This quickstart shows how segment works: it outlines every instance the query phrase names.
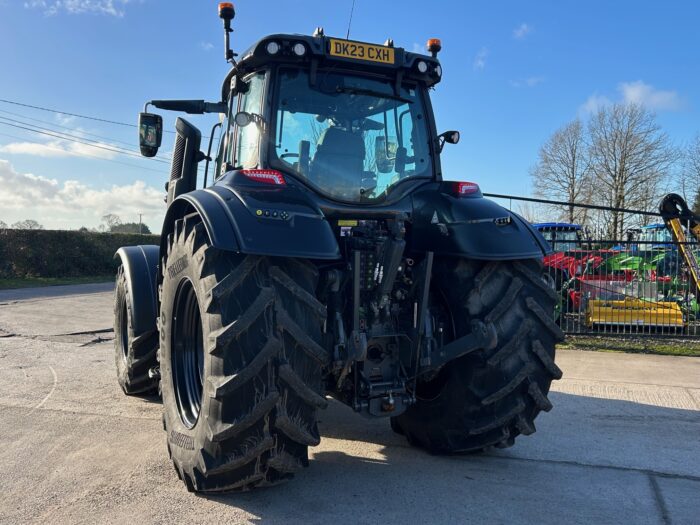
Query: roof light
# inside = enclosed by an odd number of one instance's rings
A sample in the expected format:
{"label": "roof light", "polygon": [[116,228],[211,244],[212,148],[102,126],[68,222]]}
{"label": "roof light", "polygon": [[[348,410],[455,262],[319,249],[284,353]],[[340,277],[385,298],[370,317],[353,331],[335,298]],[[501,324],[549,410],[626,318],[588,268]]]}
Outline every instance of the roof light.
{"label": "roof light", "polygon": [[481,192],[478,184],[471,182],[455,182],[454,185],[454,190],[457,196],[464,196],[471,195]]}
{"label": "roof light", "polygon": [[426,62],[421,60],[417,62],[417,69],[421,74],[425,74],[428,70],[428,66]]}
{"label": "roof light", "polygon": [[300,57],[305,55],[306,51],[306,47],[305,45],[299,42],[294,45],[292,49],[293,49],[294,54]]}
{"label": "roof light", "polygon": [[230,21],[234,18],[235,14],[234,4],[229,2],[222,2],[218,4],[218,10],[219,18]]}
{"label": "roof light", "polygon": [[286,182],[282,173],[276,170],[262,169],[245,169],[240,171],[241,174],[254,181],[272,185],[286,185]]}
{"label": "roof light", "polygon": [[442,76],[442,68],[440,64],[439,63],[436,67],[435,71],[437,76],[440,77]]}
{"label": "roof light", "polygon": [[430,52],[433,58],[437,57],[438,52],[442,49],[441,44],[441,40],[436,38],[432,38],[427,41],[426,47],[428,52]]}
{"label": "roof light", "polygon": [[273,55],[277,54],[280,50],[280,46],[277,42],[271,41],[266,46],[266,50],[268,54]]}

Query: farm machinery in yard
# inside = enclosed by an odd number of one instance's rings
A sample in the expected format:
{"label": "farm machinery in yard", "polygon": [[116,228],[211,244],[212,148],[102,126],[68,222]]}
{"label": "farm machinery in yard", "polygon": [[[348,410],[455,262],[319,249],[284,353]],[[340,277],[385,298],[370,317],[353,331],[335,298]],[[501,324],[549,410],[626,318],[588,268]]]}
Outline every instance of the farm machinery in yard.
{"label": "farm machinery in yard", "polygon": [[[228,44],[234,5],[222,2],[218,9],[225,26],[225,57],[232,66],[223,83],[220,101],[151,100],[139,118],[141,152],[155,156],[162,141],[162,116],[147,111],[148,107],[199,114],[219,113],[221,131],[217,154],[200,152],[201,131],[178,117],[161,245],[122,247],[115,296],[115,355],[119,384],[128,395],[160,390],[167,447],[177,473],[190,491],[246,490],[283,481],[308,464],[308,448],[320,442],[316,415],[334,398],[366,417],[385,419],[412,444],[436,453],[456,453],[511,446],[517,436],[533,434],[536,415],[551,408],[547,395],[551,381],[562,375],[554,360],[555,344],[564,336],[551,317],[557,296],[542,278],[542,258],[550,252],[546,242],[523,218],[482,197],[478,184],[444,180],[439,155],[445,143],[458,143],[459,132],[437,133],[428,94],[441,81],[440,40],[429,40],[427,55],[409,52],[388,41],[379,45],[328,37],[320,27],[312,36],[277,34],[262,38],[237,58]],[[197,188],[197,166],[206,159],[204,186]]]}
{"label": "farm machinery in yard", "polygon": [[541,223],[534,225],[550,243],[555,252],[544,258],[544,278],[561,296],[561,304],[556,316],[560,324],[566,314],[582,315],[586,326],[590,328],[625,329],[629,327],[678,330],[685,328],[688,318],[697,311],[696,301],[686,301],[687,281],[680,270],[680,259],[670,230],[663,223],[664,233],[660,233],[658,224],[640,229],[639,243],[605,249],[591,249],[591,242],[583,239],[581,225],[558,223]]}
{"label": "farm machinery in yard", "polygon": [[[602,325],[632,326],[667,329],[673,333],[685,329],[690,318],[696,317],[698,310],[697,298],[700,291],[699,283],[700,269],[698,261],[697,244],[700,239],[700,218],[691,211],[682,197],[676,194],[668,194],[662,200],[659,206],[659,211],[664,221],[665,233],[661,235],[658,225],[652,225],[653,241],[657,243],[652,248],[653,252],[664,249],[647,263],[647,268],[652,272],[652,281],[646,284],[658,284],[662,290],[657,290],[654,286],[654,292],[640,293],[635,297],[612,300],[598,299],[589,301],[586,310],[586,322],[589,326]],[[681,261],[685,271],[681,272]],[[659,296],[665,296],[664,300],[659,300]],[[689,242],[688,234],[694,240]],[[668,272],[675,275],[662,275]]]}

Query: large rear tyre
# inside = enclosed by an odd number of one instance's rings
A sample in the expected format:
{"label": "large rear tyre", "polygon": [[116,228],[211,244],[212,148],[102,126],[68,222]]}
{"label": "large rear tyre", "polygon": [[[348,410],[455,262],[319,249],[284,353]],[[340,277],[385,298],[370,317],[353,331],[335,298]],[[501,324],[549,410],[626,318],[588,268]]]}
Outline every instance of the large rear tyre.
{"label": "large rear tyre", "polygon": [[442,297],[449,313],[452,337],[460,337],[469,332],[470,321],[475,319],[494,323],[498,336],[497,346],[493,350],[473,352],[447,364],[436,376],[417,383],[417,403],[392,421],[392,429],[405,435],[410,442],[434,453],[451,453],[477,451],[491,446],[510,447],[519,434],[529,435],[535,431],[534,420],[541,410],[548,411],[553,407],[547,397],[551,382],[563,375],[554,361],[555,343],[564,337],[553,318],[554,307],[559,295],[542,280],[542,264],[535,260],[496,262],[487,262],[450,258],[436,261],[433,280],[436,295]]}
{"label": "large rear tyre", "polygon": [[120,265],[117,274],[114,299],[114,334],[115,360],[118,382],[125,394],[130,395],[149,394],[156,391],[158,384],[157,379],[149,377],[149,370],[157,365],[158,334],[155,330],[142,334],[135,334],[133,329],[131,304],[127,280],[122,266]]}
{"label": "large rear tyre", "polygon": [[308,464],[307,447],[317,445],[320,440],[315,412],[327,404],[322,392],[322,370],[329,358],[321,343],[325,307],[313,296],[318,276],[315,266],[305,261],[249,256],[220,251],[210,246],[203,224],[193,215],[175,223],[174,233],[167,240],[169,249],[163,268],[161,295],[160,336],[161,383],[168,448],[176,470],[189,490],[201,492],[244,490],[283,481]]}

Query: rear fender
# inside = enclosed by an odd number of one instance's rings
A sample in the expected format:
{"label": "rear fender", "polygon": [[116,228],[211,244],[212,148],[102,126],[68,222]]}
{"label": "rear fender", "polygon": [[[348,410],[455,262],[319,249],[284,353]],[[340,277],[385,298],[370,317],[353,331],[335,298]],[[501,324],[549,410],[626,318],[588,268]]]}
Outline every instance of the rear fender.
{"label": "rear fender", "polygon": [[215,185],[178,196],[167,211],[160,248],[166,253],[167,239],[176,220],[190,213],[197,213],[201,218],[212,246],[222,250],[247,254],[318,259],[339,259],[340,253],[335,236],[324,215],[299,188],[289,184],[282,188],[257,184],[246,184],[236,177],[236,172],[232,172],[218,181]]}
{"label": "rear fender", "polygon": [[145,333],[156,331],[156,321],[158,314],[157,282],[159,254],[160,246],[140,245],[119,248],[114,257],[119,258],[126,278],[132,315],[132,327],[136,337]]}
{"label": "rear fender", "polygon": [[437,255],[451,255],[486,260],[503,260],[541,258],[551,252],[548,243],[528,222],[518,215],[483,197],[478,193],[472,196],[456,197],[447,193],[433,190],[418,192],[413,196],[414,219],[413,224],[413,249],[417,251],[433,251]]}

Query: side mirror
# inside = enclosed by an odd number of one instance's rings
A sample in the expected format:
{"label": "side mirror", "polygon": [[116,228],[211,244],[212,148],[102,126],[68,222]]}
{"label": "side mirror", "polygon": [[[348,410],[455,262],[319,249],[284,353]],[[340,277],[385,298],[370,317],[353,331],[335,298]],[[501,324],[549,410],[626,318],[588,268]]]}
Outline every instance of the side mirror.
{"label": "side mirror", "polygon": [[445,143],[456,144],[460,141],[460,135],[459,131],[451,131],[447,131],[442,133],[438,136],[439,146],[439,151],[442,151]]}
{"label": "side mirror", "polygon": [[138,126],[139,130],[139,144],[141,154],[146,157],[155,157],[161,144],[163,131],[162,117],[160,115],[142,112],[139,116]]}

